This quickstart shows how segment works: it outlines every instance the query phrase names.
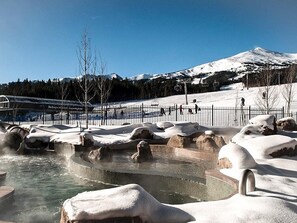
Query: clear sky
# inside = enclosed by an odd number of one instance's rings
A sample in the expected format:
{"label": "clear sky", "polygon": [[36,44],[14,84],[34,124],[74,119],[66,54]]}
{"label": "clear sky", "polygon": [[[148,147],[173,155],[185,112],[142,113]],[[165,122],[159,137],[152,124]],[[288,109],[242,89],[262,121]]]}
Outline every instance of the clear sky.
{"label": "clear sky", "polygon": [[78,61],[76,52],[84,29],[88,32],[93,48],[100,52],[101,56],[106,63],[108,73],[116,73],[123,77],[128,77],[143,73],[162,73],[180,70],[227,57],[259,46],[271,50],[290,53],[297,53],[297,0],[292,0],[0,0],[0,84],[24,79],[35,80],[47,80],[51,78],[74,77],[78,75]]}

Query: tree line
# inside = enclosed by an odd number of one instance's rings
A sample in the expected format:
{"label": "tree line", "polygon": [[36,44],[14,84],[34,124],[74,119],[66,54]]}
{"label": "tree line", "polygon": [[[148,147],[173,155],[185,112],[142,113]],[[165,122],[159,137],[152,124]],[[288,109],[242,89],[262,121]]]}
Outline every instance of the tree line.
{"label": "tree line", "polygon": [[[161,78],[153,80],[137,80],[137,81],[126,79],[121,80],[116,78],[111,79],[103,76],[99,76],[89,80],[89,85],[92,87],[88,93],[90,95],[94,95],[90,101],[92,103],[101,103],[100,96],[105,92],[101,92],[98,86],[102,86],[99,84],[104,78],[104,84],[108,86],[109,96],[107,97],[105,102],[112,102],[145,99],[150,99],[175,95],[184,94],[184,85],[180,83],[177,79],[166,79]],[[76,79],[68,80],[67,82],[55,80],[42,81],[31,81],[27,79],[23,81],[18,80],[15,82],[11,82],[7,84],[2,84],[0,88],[0,94],[9,95],[23,96],[45,98],[64,100],[79,100],[81,94],[83,93],[80,86],[84,83],[84,78]],[[187,84],[187,90],[189,94],[210,91],[214,90],[212,86]]]}

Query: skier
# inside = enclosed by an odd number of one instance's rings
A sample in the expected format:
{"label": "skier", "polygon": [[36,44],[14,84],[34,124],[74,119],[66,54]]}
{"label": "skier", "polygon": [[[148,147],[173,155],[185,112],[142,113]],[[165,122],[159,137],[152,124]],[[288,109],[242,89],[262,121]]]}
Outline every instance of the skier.
{"label": "skier", "polygon": [[161,116],[166,115],[165,111],[163,107],[161,107],[160,110],[160,114]]}
{"label": "skier", "polygon": [[195,104],[195,111],[196,115],[198,111],[198,106],[199,105]]}
{"label": "skier", "polygon": [[184,114],[183,113],[183,108],[181,104],[179,108],[180,112],[180,115]]}
{"label": "skier", "polygon": [[245,106],[245,100],[242,96],[241,101],[241,106]]}

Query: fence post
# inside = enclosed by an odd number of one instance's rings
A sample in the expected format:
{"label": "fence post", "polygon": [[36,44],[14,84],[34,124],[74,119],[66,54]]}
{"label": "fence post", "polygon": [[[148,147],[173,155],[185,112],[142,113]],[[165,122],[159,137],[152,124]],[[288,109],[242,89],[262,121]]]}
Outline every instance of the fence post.
{"label": "fence post", "polygon": [[177,104],[175,104],[175,121],[177,121],[177,115],[178,113],[177,108]]}
{"label": "fence post", "polygon": [[43,105],[43,110],[42,119],[42,123],[45,124],[45,109]]}
{"label": "fence post", "polygon": [[143,124],[144,120],[144,107],[142,102],[141,107],[141,121]]}
{"label": "fence post", "polygon": [[252,119],[251,118],[251,106],[249,106],[248,111],[248,120]]}
{"label": "fence post", "polygon": [[285,109],[283,105],[282,110],[282,118],[286,117],[285,116]]}
{"label": "fence post", "polygon": [[12,114],[12,124],[14,124],[14,119],[15,109],[13,107]]}
{"label": "fence post", "polygon": [[214,105],[212,105],[211,110],[211,126],[215,125],[214,124]]}

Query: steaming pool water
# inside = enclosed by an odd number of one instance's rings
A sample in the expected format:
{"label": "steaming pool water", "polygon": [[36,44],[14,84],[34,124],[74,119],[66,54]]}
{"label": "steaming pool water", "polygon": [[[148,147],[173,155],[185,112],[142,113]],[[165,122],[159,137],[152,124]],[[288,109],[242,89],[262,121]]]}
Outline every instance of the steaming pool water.
{"label": "steaming pool water", "polygon": [[[15,187],[15,192],[13,198],[10,204],[0,208],[0,220],[27,223],[48,223],[59,222],[60,216],[60,208],[65,200],[81,192],[108,188],[116,186],[82,179],[71,173],[67,167],[67,161],[63,156],[53,155],[33,156],[28,156],[10,155],[0,156],[0,170],[7,172],[6,180],[0,181],[0,185],[5,185]],[[152,192],[152,195],[161,202],[172,204],[194,202],[198,201],[197,199],[174,193],[170,193],[160,190]]]}

